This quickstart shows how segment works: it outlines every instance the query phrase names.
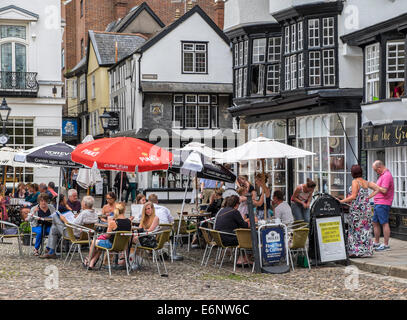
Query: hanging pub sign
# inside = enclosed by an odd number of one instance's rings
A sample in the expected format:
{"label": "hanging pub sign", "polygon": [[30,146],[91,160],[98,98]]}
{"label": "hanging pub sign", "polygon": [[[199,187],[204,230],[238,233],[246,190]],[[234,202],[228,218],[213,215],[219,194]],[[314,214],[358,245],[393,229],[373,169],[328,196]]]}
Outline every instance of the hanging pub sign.
{"label": "hanging pub sign", "polygon": [[403,124],[397,125],[393,123],[389,124],[374,126],[368,126],[362,128],[362,139],[363,149],[367,150],[372,149],[382,148],[403,146],[407,146],[407,124]]}
{"label": "hanging pub sign", "polygon": [[118,130],[120,126],[119,116],[119,112],[111,111],[109,113],[111,117],[108,122],[108,129],[111,130]]}
{"label": "hanging pub sign", "polygon": [[62,133],[63,137],[77,137],[78,135],[78,122],[76,118],[63,118],[62,121]]}
{"label": "hanging pub sign", "polygon": [[262,243],[261,250],[261,256],[264,262],[266,262],[270,264],[278,262],[285,257],[285,233],[283,228],[278,226],[274,226],[270,227],[266,226],[261,229],[261,239]]}
{"label": "hanging pub sign", "polygon": [[316,226],[318,238],[319,255],[321,263],[327,262],[345,260],[347,259],[343,229],[341,216],[336,216],[332,217],[316,218]]}

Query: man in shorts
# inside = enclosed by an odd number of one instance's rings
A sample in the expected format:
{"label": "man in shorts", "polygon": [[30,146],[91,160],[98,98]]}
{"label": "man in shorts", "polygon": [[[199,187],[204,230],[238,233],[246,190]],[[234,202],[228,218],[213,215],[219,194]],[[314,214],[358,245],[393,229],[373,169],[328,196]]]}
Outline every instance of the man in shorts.
{"label": "man in shorts", "polygon": [[[379,187],[380,191],[374,197],[374,204],[375,202],[373,219],[374,233],[375,239],[373,244],[376,251],[385,251],[390,249],[389,242],[390,235],[389,216],[390,209],[393,201],[394,193],[394,183],[393,178],[390,172],[384,165],[382,161],[378,160],[373,163],[373,169],[379,176],[379,177],[376,183]],[[380,225],[383,228],[384,242],[383,244],[379,244],[381,231]]]}

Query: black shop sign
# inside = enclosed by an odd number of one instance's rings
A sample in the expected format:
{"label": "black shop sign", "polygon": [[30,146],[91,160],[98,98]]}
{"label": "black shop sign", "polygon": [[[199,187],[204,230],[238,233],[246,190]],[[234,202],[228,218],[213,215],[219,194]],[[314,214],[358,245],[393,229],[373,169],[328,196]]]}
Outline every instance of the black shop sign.
{"label": "black shop sign", "polygon": [[110,111],[109,113],[111,117],[108,122],[108,129],[111,130],[118,130],[120,126],[119,118],[119,114],[118,112]]}
{"label": "black shop sign", "polygon": [[407,146],[407,125],[385,124],[387,125],[371,126],[362,128],[362,139],[363,149],[367,150],[370,149],[375,149],[393,147],[403,146]]}

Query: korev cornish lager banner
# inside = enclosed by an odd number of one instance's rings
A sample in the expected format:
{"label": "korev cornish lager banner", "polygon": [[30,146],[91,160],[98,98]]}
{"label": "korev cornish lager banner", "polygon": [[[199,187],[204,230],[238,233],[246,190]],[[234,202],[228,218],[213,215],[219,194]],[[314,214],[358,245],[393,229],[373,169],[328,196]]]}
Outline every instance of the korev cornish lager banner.
{"label": "korev cornish lager banner", "polygon": [[347,257],[346,252],[341,216],[336,216],[334,217],[317,218],[316,223],[319,247],[321,262],[329,262],[333,261],[346,260]]}

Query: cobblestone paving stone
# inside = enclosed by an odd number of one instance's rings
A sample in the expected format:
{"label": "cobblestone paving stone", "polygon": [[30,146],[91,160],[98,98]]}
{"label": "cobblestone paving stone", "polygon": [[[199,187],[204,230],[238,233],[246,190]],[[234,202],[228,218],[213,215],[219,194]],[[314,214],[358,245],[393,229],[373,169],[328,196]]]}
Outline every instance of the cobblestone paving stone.
{"label": "cobblestone paving stone", "polygon": [[[346,289],[345,282],[349,274],[345,272],[345,266],[335,265],[315,268],[311,270],[298,268],[293,272],[278,275],[260,274],[252,274],[247,267],[243,271],[240,266],[234,274],[232,262],[227,261],[222,269],[214,268],[212,258],[206,268],[200,266],[201,250],[193,249],[188,253],[182,247],[178,252],[184,256],[184,260],[172,263],[167,260],[168,278],[158,276],[156,264],[146,265],[140,270],[131,272],[128,277],[125,270],[113,270],[110,278],[107,270],[93,271],[86,271],[81,265],[79,257],[75,256],[71,264],[63,265],[63,260],[43,260],[28,254],[28,247],[23,247],[24,256],[19,259],[17,245],[0,244],[0,300],[11,299],[73,299],[77,300],[110,299],[207,299],[211,300],[224,299],[230,300],[239,299],[265,299],[269,300],[298,299],[334,300],[339,299],[400,299],[407,300],[407,279],[382,276],[364,272],[360,272],[358,289],[352,290]],[[49,275],[46,268],[50,266],[57,266],[59,279],[57,289],[46,289],[45,285]]]}

